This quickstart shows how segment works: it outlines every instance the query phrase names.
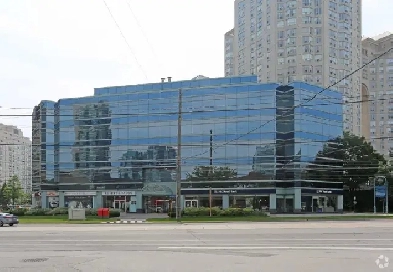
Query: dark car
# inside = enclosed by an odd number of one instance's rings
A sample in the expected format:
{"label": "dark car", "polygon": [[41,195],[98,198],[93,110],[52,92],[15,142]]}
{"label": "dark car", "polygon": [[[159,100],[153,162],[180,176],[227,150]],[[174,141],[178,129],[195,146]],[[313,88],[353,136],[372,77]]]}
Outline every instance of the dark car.
{"label": "dark car", "polygon": [[10,226],[12,226],[19,223],[18,217],[13,215],[14,214],[6,213],[0,213],[0,227],[2,227],[6,224]]}

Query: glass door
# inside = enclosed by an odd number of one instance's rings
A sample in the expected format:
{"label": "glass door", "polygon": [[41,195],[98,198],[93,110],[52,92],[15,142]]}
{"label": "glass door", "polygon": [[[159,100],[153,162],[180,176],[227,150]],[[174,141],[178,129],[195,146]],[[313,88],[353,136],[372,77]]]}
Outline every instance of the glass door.
{"label": "glass door", "polygon": [[126,201],[122,200],[115,200],[114,203],[114,208],[126,212]]}

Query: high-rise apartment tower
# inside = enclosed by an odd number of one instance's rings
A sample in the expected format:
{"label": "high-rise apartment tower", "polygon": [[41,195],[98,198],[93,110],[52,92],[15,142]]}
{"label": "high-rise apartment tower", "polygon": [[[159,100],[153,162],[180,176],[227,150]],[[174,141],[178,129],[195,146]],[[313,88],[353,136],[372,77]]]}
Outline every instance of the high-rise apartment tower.
{"label": "high-rise apartment tower", "polygon": [[24,137],[22,131],[15,126],[0,124],[0,185],[5,182],[9,181],[14,175],[18,176],[21,185],[25,192],[31,192],[32,181],[31,176],[31,142],[28,137]]}
{"label": "high-rise apartment tower", "polygon": [[366,63],[374,59],[379,56],[382,56],[371,63],[363,71],[363,87],[369,96],[369,121],[370,127],[369,127],[371,142],[376,150],[387,157],[393,157],[393,69],[393,53],[381,55],[388,50],[393,47],[393,34],[386,32],[374,38],[365,38],[362,42],[362,48],[363,62]]}
{"label": "high-rise apartment tower", "polygon": [[[233,54],[233,73],[226,69],[226,76],[253,74],[259,76],[260,82],[272,82],[286,84],[297,80],[325,87],[329,87],[350,74],[361,66],[361,0],[235,0],[235,9],[233,37],[233,52],[224,51],[226,55]],[[361,72],[358,72],[330,88],[341,91],[346,102],[344,106],[344,129],[352,132],[358,135],[362,135],[362,103],[349,103],[361,100]],[[224,38],[228,39],[228,32]]]}

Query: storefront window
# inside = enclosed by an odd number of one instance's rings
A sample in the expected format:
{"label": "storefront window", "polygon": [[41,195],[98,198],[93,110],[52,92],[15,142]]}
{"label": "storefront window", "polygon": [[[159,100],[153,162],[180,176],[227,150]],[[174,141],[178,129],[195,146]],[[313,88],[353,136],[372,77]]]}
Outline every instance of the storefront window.
{"label": "storefront window", "polygon": [[337,211],[337,196],[321,195],[310,195],[306,196],[302,196],[302,204],[301,202],[302,210],[303,212],[307,212],[326,213],[332,213]]}
{"label": "storefront window", "polygon": [[65,195],[64,200],[65,207],[82,208],[93,208],[93,196],[66,196]]}
{"label": "storefront window", "polygon": [[145,196],[144,198],[143,196],[144,208],[144,212],[147,213],[166,213],[172,208],[176,207],[176,203],[173,199],[168,197],[154,196]]}
{"label": "storefront window", "polygon": [[[187,196],[185,199],[185,208],[189,208],[194,207],[192,208],[201,207],[210,207],[210,203],[209,196]],[[215,207],[222,208],[223,203],[221,194],[220,196],[212,196],[211,201],[211,207]]]}
{"label": "storefront window", "polygon": [[268,211],[269,209],[269,196],[230,196],[229,203],[230,207],[237,208],[250,208],[263,211]]}
{"label": "storefront window", "polygon": [[130,196],[103,196],[103,200],[104,208],[111,208],[118,209],[123,211],[127,211],[129,210]]}

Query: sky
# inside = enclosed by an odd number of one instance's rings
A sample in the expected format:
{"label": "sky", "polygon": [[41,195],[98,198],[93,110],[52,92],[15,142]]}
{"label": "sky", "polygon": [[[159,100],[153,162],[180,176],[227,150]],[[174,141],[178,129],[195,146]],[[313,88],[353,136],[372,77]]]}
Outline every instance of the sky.
{"label": "sky", "polygon": [[[160,78],[170,76],[175,80],[186,80],[201,74],[210,77],[220,77],[224,75],[224,33],[233,27],[233,0],[78,0],[0,0],[0,107],[0,123],[20,126],[26,136],[31,137],[31,116],[3,116],[7,115],[30,115],[33,107],[43,100],[51,100],[56,101],[61,98],[88,96],[93,94],[93,88],[98,87],[139,84],[150,82],[159,82]],[[363,0],[363,36],[371,37],[389,31],[393,32],[392,0]]]}

